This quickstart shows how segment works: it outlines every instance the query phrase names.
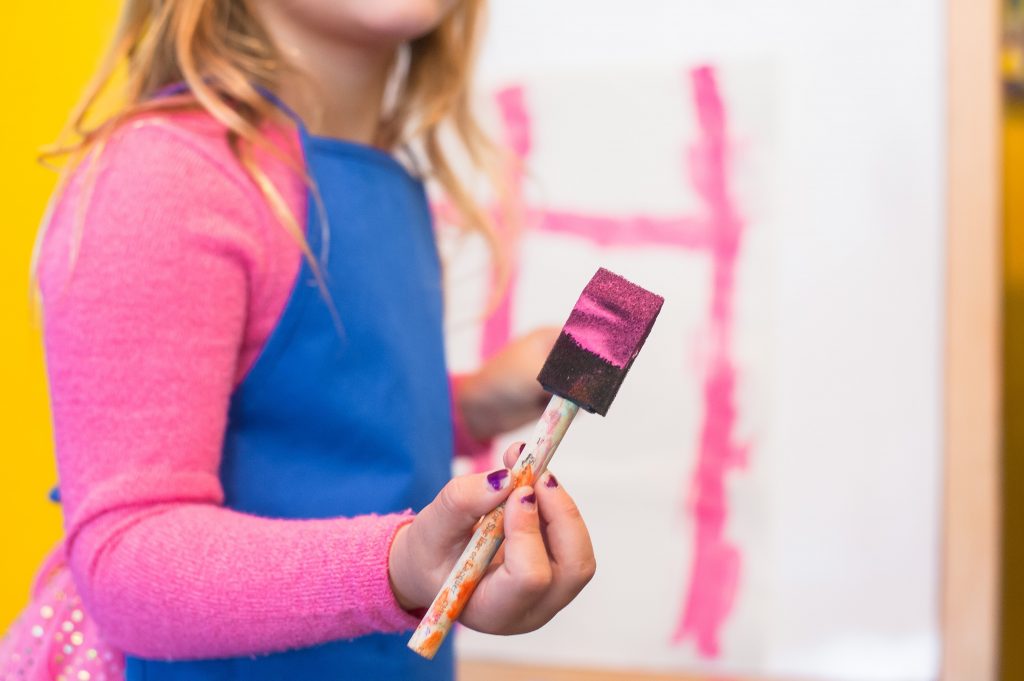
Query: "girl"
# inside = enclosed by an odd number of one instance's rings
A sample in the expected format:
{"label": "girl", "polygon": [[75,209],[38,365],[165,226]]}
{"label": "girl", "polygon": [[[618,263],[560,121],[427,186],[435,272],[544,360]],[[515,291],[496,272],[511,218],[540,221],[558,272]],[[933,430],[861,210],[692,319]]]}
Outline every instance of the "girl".
{"label": "girl", "polygon": [[[443,357],[440,271],[422,178],[434,178],[470,226],[485,223],[440,149],[439,130],[450,123],[471,159],[481,159],[482,138],[466,106],[470,62],[482,3],[478,0],[127,0],[115,44],[72,123],[82,138],[39,245],[38,266],[66,538],[38,587],[55,601],[41,606],[30,637],[59,636],[56,649],[24,651],[66,678],[90,679],[96,644],[83,631],[126,653],[127,679],[452,679],[451,645],[430,663],[405,650],[406,635],[435,594],[480,515],[507,499],[506,544],[461,618],[466,627],[506,635],[537,629],[573,599],[593,574],[594,560],[586,528],[571,499],[552,477],[510,492],[508,469],[448,480],[454,437],[466,449],[538,416],[544,397],[533,378],[554,336],[538,332],[512,345],[477,373],[449,383]],[[125,68],[127,104],[94,129],[82,123],[113,71]],[[77,602],[69,584],[53,590],[65,561],[83,602],[60,625],[53,609]]]}

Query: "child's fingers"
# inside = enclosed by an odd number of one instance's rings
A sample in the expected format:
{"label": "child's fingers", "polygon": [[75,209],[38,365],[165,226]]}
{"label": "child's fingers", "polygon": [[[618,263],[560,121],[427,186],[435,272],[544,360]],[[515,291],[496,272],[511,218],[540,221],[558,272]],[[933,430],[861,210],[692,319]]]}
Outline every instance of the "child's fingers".
{"label": "child's fingers", "polygon": [[567,603],[591,580],[597,568],[590,536],[584,521],[574,501],[549,471],[543,475],[536,485],[539,513],[545,524],[544,532],[547,540],[547,549],[554,563],[554,580],[553,588]]}
{"label": "child's fingers", "polygon": [[596,566],[588,533],[574,502],[550,474],[546,474],[537,481],[537,492],[540,520],[547,523],[542,533],[546,536],[547,548],[551,561],[552,578],[549,586],[512,625],[512,632],[532,631],[548,621],[574,598],[592,577]]}
{"label": "child's fingers", "polygon": [[519,456],[525,447],[525,442],[518,441],[511,444],[503,453],[503,462],[506,468],[512,469],[514,466]]}
{"label": "child's fingers", "polygon": [[418,514],[415,524],[421,540],[427,547],[439,547],[465,543],[467,537],[481,517],[498,506],[510,493],[511,473],[506,469],[500,469],[493,472],[460,476],[449,481],[433,501]]}
{"label": "child's fingers", "polygon": [[551,566],[541,533],[535,491],[532,487],[524,486],[514,491],[506,502],[504,523],[506,537],[504,559],[496,575],[500,574],[510,601],[510,611],[518,607],[527,610],[531,603],[549,588],[552,578]]}
{"label": "child's fingers", "polygon": [[[536,488],[525,486],[510,493],[505,506],[505,539],[501,563],[494,563],[469,604],[462,620],[471,627],[482,631],[507,634],[531,631],[541,626],[572,600],[594,575],[595,563],[589,534],[574,502],[553,476],[545,474],[538,480]],[[537,503],[524,503],[533,494]]]}
{"label": "child's fingers", "polygon": [[552,579],[551,565],[541,533],[534,489],[528,485],[513,490],[505,504],[504,520],[505,540],[502,546],[503,558],[500,564],[493,564],[470,600],[461,620],[470,627],[484,632],[508,634],[531,630],[537,626],[530,623],[530,616],[536,602],[544,598]]}

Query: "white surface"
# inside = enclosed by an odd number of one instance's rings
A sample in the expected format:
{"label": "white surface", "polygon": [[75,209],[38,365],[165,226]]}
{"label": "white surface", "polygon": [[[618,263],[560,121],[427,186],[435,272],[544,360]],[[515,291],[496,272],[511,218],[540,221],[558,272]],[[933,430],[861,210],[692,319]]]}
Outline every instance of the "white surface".
{"label": "white surface", "polygon": [[[751,466],[728,477],[731,508],[730,536],[738,541],[745,560],[740,589],[717,660],[700,660],[689,644],[675,649],[668,644],[687,578],[691,546],[689,517],[680,513],[696,451],[700,380],[696,336],[706,298],[707,270],[699,257],[660,253],[596,254],[576,245],[534,242],[515,321],[518,331],[540,321],[562,323],[594,258],[674,298],[606,422],[590,416],[573,426],[553,465],[588,515],[601,562],[598,577],[578,601],[541,632],[508,640],[461,632],[462,655],[542,663],[755,673],[790,678],[909,680],[934,678],[938,667],[937,612],[940,477],[944,127],[941,3],[926,0],[802,1],[691,0],[638,2],[506,0],[495,2],[482,67],[483,83],[553,82],[576,75],[659,72],[703,62],[719,65],[745,159],[740,165],[741,206],[752,221],[740,265],[739,334],[741,430],[752,439]],[[545,200],[592,204],[605,213],[639,200],[655,213],[675,200],[658,184],[647,194],[616,195],[603,186],[587,197],[583,176],[599,182],[590,159],[579,159],[580,176],[543,182]],[[664,562],[651,577],[627,568],[645,542],[663,542]],[[465,328],[451,339],[456,363],[463,363],[474,334]],[[647,442],[634,427],[653,416],[656,438]],[[561,266],[562,247],[577,253],[577,268]],[[626,592],[641,599],[631,613],[619,607]],[[642,401],[665,389],[672,397],[654,405]],[[565,276],[546,294],[544,284],[556,270]],[[608,77],[607,96],[614,99],[618,82]],[[657,145],[657,126],[640,128]]]}

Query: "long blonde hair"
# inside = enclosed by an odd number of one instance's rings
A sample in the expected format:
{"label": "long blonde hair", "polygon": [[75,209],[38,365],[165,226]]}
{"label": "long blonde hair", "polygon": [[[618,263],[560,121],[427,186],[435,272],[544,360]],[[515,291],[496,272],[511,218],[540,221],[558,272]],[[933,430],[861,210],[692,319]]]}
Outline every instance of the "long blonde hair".
{"label": "long blonde hair", "polygon": [[[62,184],[84,158],[95,164],[108,140],[121,124],[138,114],[200,107],[225,126],[233,151],[283,227],[296,239],[310,263],[316,265],[297,220],[274,184],[253,159],[252,148],[259,146],[274,150],[259,128],[277,108],[262,92],[274,89],[286,66],[266,32],[240,0],[125,0],[114,38],[98,69],[55,144],[40,154],[43,161],[66,156]],[[497,165],[494,149],[471,113],[469,83],[486,0],[462,0],[435,30],[409,44],[407,69],[394,106],[380,123],[376,143],[389,151],[414,142],[425,157],[427,177],[436,181],[456,210],[463,227],[483,233],[500,262],[500,250],[491,219],[457,175],[441,144],[442,129],[449,124],[471,163],[487,171]],[[124,80],[115,111],[94,124],[88,123],[100,100],[123,70]],[[87,172],[79,208],[81,218],[91,190],[91,172]],[[184,83],[184,93],[159,98],[160,91],[175,83]]]}

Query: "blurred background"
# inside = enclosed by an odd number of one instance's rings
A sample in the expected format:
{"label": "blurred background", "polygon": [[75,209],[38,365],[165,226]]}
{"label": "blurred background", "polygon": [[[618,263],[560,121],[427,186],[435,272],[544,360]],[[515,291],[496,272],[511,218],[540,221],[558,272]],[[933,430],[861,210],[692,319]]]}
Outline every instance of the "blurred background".
{"label": "blurred background", "polygon": [[[748,490],[741,479],[732,488],[743,493],[736,509],[738,543],[754,559],[744,581],[734,623],[724,630],[724,667],[692,640],[682,654],[668,644],[677,612],[665,612],[666,635],[656,643],[666,651],[656,669],[691,668],[710,673],[790,674],[777,678],[866,679],[920,678],[937,664],[937,653],[930,638],[912,640],[894,653],[882,642],[870,639],[871,627],[858,621],[851,636],[820,644],[829,654],[815,659],[810,642],[813,619],[812,603],[788,603],[789,593],[767,585],[780,583],[765,565],[777,566],[786,579],[795,579],[779,555],[786,552],[787,543],[776,536],[789,526],[783,516],[799,509],[782,505],[779,497],[794,498],[802,492],[793,489],[793,495],[764,493],[764,487],[782,491],[789,482],[772,486],[773,475],[784,477],[787,440],[780,440],[778,420],[760,415],[792,386],[766,347],[787,346],[788,333],[815,333],[804,328],[815,323],[813,316],[794,321],[786,316],[791,303],[804,300],[805,290],[820,284],[814,270],[798,270],[808,278],[802,282],[778,274],[795,255],[787,255],[759,235],[785,236],[790,224],[821,224],[826,220],[850,220],[849,240],[838,243],[821,240],[822,249],[835,248],[834,261],[854,270],[866,263],[865,276],[892,277],[894,286],[904,287],[895,255],[911,257],[911,275],[923,273],[920,291],[909,284],[901,290],[921,293],[905,300],[907,334],[917,327],[927,327],[928,346],[918,354],[910,341],[918,337],[895,335],[911,344],[899,351],[909,356],[922,354],[925,362],[938,358],[942,340],[937,334],[940,306],[933,292],[941,290],[938,243],[923,250],[907,243],[907,253],[879,254],[877,270],[871,249],[881,242],[881,235],[856,233],[857,220],[871,221],[873,202],[895,209],[879,227],[896,229],[904,216],[915,225],[906,238],[923,239],[942,226],[937,207],[941,204],[940,124],[945,120],[941,110],[941,14],[936,3],[923,0],[833,4],[789,0],[751,13],[744,10],[745,2],[710,10],[702,2],[655,3],[663,18],[646,26],[651,33],[645,50],[616,34],[631,22],[590,18],[575,23],[565,17],[588,12],[587,3],[569,2],[553,10],[545,3],[513,3],[507,0],[493,3],[495,27],[481,67],[484,93],[519,88],[526,92],[537,122],[535,133],[539,150],[535,161],[542,186],[531,198],[573,205],[578,189],[553,179],[544,185],[544,172],[559,176],[559,153],[574,154],[569,141],[564,149],[544,144],[573,118],[560,119],[568,83],[574,83],[571,97],[584,102],[602,87],[596,77],[605,73],[611,45],[623,51],[615,66],[632,85],[632,97],[646,97],[661,89],[677,72],[686,83],[682,100],[688,101],[690,83],[701,83],[703,64],[714,64],[720,94],[730,113],[738,150],[744,150],[738,163],[737,192],[755,229],[743,262],[746,289],[775,290],[766,311],[744,306],[739,322],[746,330],[740,334],[738,362],[754,380],[739,398],[742,408],[754,413],[743,417],[737,427],[755,442],[751,450],[754,464],[749,474],[754,481]],[[38,563],[61,536],[59,508],[47,500],[47,491],[56,482],[39,327],[29,296],[29,261],[36,228],[43,215],[57,175],[34,162],[39,147],[53,140],[91,73],[110,35],[120,4],[115,0],[95,0],[85,3],[13,3],[4,9],[2,56],[5,102],[3,109],[3,178],[8,206],[0,239],[0,316],[0,425],[4,434],[0,446],[8,464],[0,479],[0,606],[0,627],[5,627],[23,606]],[[1014,537],[1014,528],[1024,524],[1024,501],[1013,493],[1024,485],[1024,345],[1024,193],[1020,188],[1024,182],[1024,13],[1019,2],[1007,0],[1004,7],[1003,72],[1006,88],[1003,123],[1004,239],[1004,475],[1001,640],[1001,678],[1005,681],[1024,679],[1024,648],[1015,644],[1024,634],[1024,543]],[[904,431],[887,432],[877,454],[880,467],[865,470],[889,473],[887,447],[919,450],[932,467],[922,471],[902,470],[891,473],[892,489],[886,491],[881,483],[856,489],[857,494],[876,494],[885,508],[900,508],[899,481],[919,476],[923,487],[907,506],[907,536],[920,529],[910,561],[921,560],[937,566],[938,482],[937,443],[941,406],[937,398],[920,408],[921,426],[906,440]],[[899,567],[894,565],[887,575],[871,575],[871,548],[879,538],[858,535],[862,524],[879,525],[874,519],[858,524],[848,518],[864,514],[851,498],[835,497],[835,489],[823,484],[819,495],[833,498],[839,509],[826,510],[828,500],[807,496],[807,504],[820,504],[821,517],[851,524],[838,532],[846,542],[832,560],[849,564],[848,582],[838,578],[821,588],[833,594],[846,590],[845,598],[835,601],[843,607],[852,607],[847,601],[863,600],[856,579],[884,581],[898,575]],[[521,644],[538,652],[541,661],[570,665],[589,656],[612,668],[630,656],[613,651],[603,657],[595,651],[546,650],[527,639]],[[931,626],[938,616],[937,567],[929,567],[918,586],[929,600],[926,607],[907,606],[910,631],[922,620]],[[882,671],[857,677],[857,671],[842,673],[843,660],[893,654],[893,669],[910,669],[906,676]],[[687,138],[699,132],[699,110],[687,104],[674,104],[667,100],[650,105],[677,112],[682,122],[663,133]],[[637,268],[655,279],[679,272],[691,265],[645,257],[636,262],[631,254],[621,256],[621,269]],[[793,641],[779,640],[768,645],[752,640],[758,632],[776,628],[775,613],[794,611]],[[568,244],[550,228],[544,240],[524,244],[524,252],[538,254],[567,247],[577,253],[596,247]],[[453,333],[456,359],[470,366],[481,341],[478,333]],[[475,659],[495,657],[488,640],[466,637],[464,652]],[[939,379],[938,369],[914,380],[912,396],[926,395]],[[532,257],[537,269],[524,271],[525,299],[530,299],[529,281],[551,275],[539,257]],[[886,162],[886,145],[907,143],[909,162]],[[810,380],[797,386],[803,391],[798,399],[821,403],[831,392],[809,393],[806,388],[820,389]],[[652,210],[651,206],[618,205],[606,197],[598,212]],[[861,373],[856,356],[836,362],[836,372]],[[526,329],[533,323],[556,321],[537,311],[537,319],[521,313],[518,325]],[[806,435],[803,451],[809,459],[818,455],[818,441]],[[675,318],[681,333],[701,322],[680,314]],[[682,199],[685,210],[699,204],[699,193],[694,191]],[[692,557],[683,546],[671,559],[686,564]],[[809,529],[807,536],[825,536],[831,528],[823,521],[822,527]],[[692,276],[693,290],[703,291],[700,265]],[[682,470],[693,466],[700,452],[677,461]],[[666,48],[660,52],[651,45],[674,45],[692,40],[686,49]],[[844,298],[827,311],[822,305],[823,315],[842,313]],[[557,629],[548,635],[549,644],[571,634]],[[916,177],[900,175],[930,164],[934,167]],[[600,508],[600,481],[593,482],[594,505]],[[564,38],[577,46],[576,51],[562,51],[560,41]],[[811,68],[806,62],[828,59],[830,67]],[[556,319],[566,305],[552,303],[550,316]],[[805,231],[798,234],[815,246],[816,232]],[[749,328],[763,322],[772,333],[751,332]],[[867,93],[880,101],[876,107],[859,100]],[[781,461],[775,472],[757,461]],[[797,36],[807,45],[779,46]],[[871,438],[865,434],[862,441],[851,441],[845,445],[855,449]],[[888,317],[880,317],[876,325],[901,323]],[[669,491],[675,494],[688,483],[681,479]],[[879,75],[888,71],[901,73],[884,82]],[[916,523],[914,513],[933,518],[926,523]],[[593,435],[594,440],[616,437],[605,431]],[[655,209],[676,208],[671,198]],[[875,372],[892,374],[872,359]],[[900,99],[901,81],[907,83],[906,100]],[[916,35],[913,45],[904,45],[903,36]],[[698,430],[697,417],[682,427]],[[699,295],[686,304],[700,310]],[[843,290],[854,304],[867,303]],[[842,616],[823,614],[822,619],[840,621]],[[837,411],[850,406],[838,396]],[[524,34],[536,41],[531,47],[522,42]],[[810,140],[803,146],[793,140],[802,135]],[[491,111],[492,119],[500,122],[502,111]],[[588,472],[581,469],[572,479],[584,479]],[[852,169],[832,171],[833,166],[852,165]],[[661,80],[667,66],[678,69]],[[899,656],[905,649],[907,662],[903,668]],[[580,199],[579,209],[595,207]],[[894,562],[905,562],[906,557],[893,554]],[[596,601],[586,606],[599,610],[602,602]],[[670,600],[679,601],[686,593],[673,594]],[[619,150],[629,145],[626,139],[617,142]],[[893,533],[888,541],[899,542],[901,535]],[[882,98],[892,95],[892,104],[881,103]],[[842,472],[831,471],[840,485]],[[807,546],[794,546],[801,557]],[[824,557],[822,570],[833,569]],[[904,237],[894,236],[896,250]],[[688,365],[680,370],[701,373]],[[813,152],[826,161],[818,165]],[[796,579],[793,594],[803,585]],[[814,315],[813,298],[807,315]],[[820,373],[806,368],[808,377]],[[812,197],[797,196],[804,189]],[[629,402],[618,408],[629,412]],[[633,17],[633,26],[645,24]],[[883,176],[873,184],[867,178]],[[811,207],[793,207],[798,201]],[[836,335],[848,330],[839,325]],[[802,353],[812,363],[812,353]],[[779,300],[792,293],[793,300]],[[557,66],[546,73],[548,63]],[[602,180],[595,171],[594,183]]]}
{"label": "blurred background", "polygon": [[0,247],[0,368],[4,387],[0,394],[0,428],[4,434],[0,447],[8,471],[4,474],[0,499],[0,544],[4,558],[0,560],[0,620],[5,628],[24,604],[35,568],[61,535],[60,508],[46,500],[46,490],[56,481],[40,330],[30,299],[29,264],[35,233],[56,180],[56,173],[39,165],[35,160],[40,147],[54,140],[97,65],[97,61],[111,35],[120,4],[115,0],[99,0],[85,3],[20,3],[4,7],[0,48],[6,102],[2,113],[2,177],[6,209]]}
{"label": "blurred background", "polygon": [[1024,678],[1024,647],[1016,644],[1024,637],[1024,542],[1016,529],[1024,522],[1024,500],[1020,493],[1024,486],[1024,2],[1013,0],[1004,5],[1003,67],[1005,86],[1003,154],[1004,288],[1003,350],[1004,370],[1003,545],[1003,581],[1001,649],[1005,679]]}

